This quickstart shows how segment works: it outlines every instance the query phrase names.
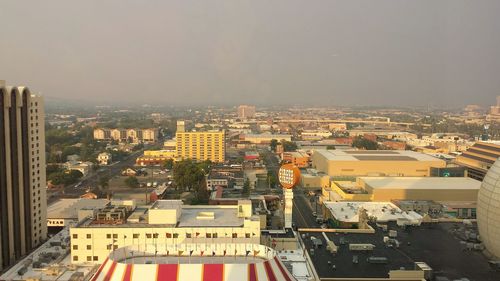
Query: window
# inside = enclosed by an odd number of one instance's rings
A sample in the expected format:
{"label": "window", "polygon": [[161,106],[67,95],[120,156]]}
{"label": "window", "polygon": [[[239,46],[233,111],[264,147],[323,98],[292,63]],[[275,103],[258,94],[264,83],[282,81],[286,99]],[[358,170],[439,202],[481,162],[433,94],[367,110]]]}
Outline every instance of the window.
{"label": "window", "polygon": [[78,256],[73,256],[73,261],[78,261]]}
{"label": "window", "polygon": [[140,237],[140,235],[136,233],[134,233],[133,235],[133,239],[134,238],[136,239]]}
{"label": "window", "polygon": [[212,237],[211,233],[206,233],[206,238],[212,238]]}
{"label": "window", "polygon": [[112,245],[110,244],[107,245],[107,250],[111,250]]}
{"label": "window", "polygon": [[113,234],[113,238],[118,238],[118,234]]}
{"label": "window", "polygon": [[98,261],[98,256],[93,256],[93,261]]}
{"label": "window", "polygon": [[238,238],[238,234],[236,233],[232,233],[232,238]]}
{"label": "window", "polygon": [[107,234],[106,237],[106,238],[110,239],[111,238],[111,234]]}
{"label": "window", "polygon": [[153,238],[158,238],[158,233],[154,233],[153,236]]}
{"label": "window", "polygon": [[245,233],[245,238],[250,238],[250,233]]}
{"label": "window", "polygon": [[87,239],[91,239],[91,234],[87,234],[86,237]]}
{"label": "window", "polygon": [[146,238],[150,238],[153,236],[149,233],[147,233],[146,236]]}
{"label": "window", "polygon": [[72,248],[74,250],[78,250],[78,245],[73,245]]}
{"label": "window", "polygon": [[218,234],[217,233],[213,233],[212,236],[212,238],[217,238],[218,236]]}
{"label": "window", "polygon": [[87,261],[90,261],[88,262],[92,261],[92,256],[87,256]]}
{"label": "window", "polygon": [[73,239],[77,239],[78,238],[78,234],[74,234],[72,235]]}
{"label": "window", "polygon": [[191,233],[186,233],[186,238],[191,238],[192,237]]}
{"label": "window", "polygon": [[91,250],[92,248],[92,246],[91,245],[87,245],[86,248],[87,250]]}

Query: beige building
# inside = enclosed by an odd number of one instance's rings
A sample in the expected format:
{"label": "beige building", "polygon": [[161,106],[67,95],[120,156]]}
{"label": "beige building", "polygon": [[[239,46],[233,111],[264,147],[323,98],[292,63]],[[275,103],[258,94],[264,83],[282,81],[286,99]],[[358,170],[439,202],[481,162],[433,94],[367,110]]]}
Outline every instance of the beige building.
{"label": "beige building", "polygon": [[382,202],[394,200],[430,200],[440,202],[476,202],[481,182],[467,177],[358,177],[356,182],[342,181],[335,181],[331,183],[331,187],[323,189],[323,200],[328,201],[367,201]]}
{"label": "beige building", "polygon": [[178,132],[176,134],[176,147],[177,157],[181,159],[191,159],[199,161],[209,160],[213,162],[225,162],[225,132],[223,131],[186,132]]}
{"label": "beige building", "polygon": [[283,140],[287,141],[291,141],[291,135],[283,134],[245,134],[242,136],[242,140],[253,144],[269,144],[273,139],[278,141],[279,142]]}
{"label": "beige building", "polygon": [[0,216],[0,269],[12,265],[16,260],[25,255],[44,241],[47,235],[46,218],[46,183],[45,164],[44,103],[42,97],[32,94],[27,87],[14,87],[6,86],[4,81],[0,81]]}
{"label": "beige building", "polygon": [[99,140],[114,140],[122,142],[130,142],[135,143],[146,142],[144,143],[156,142],[158,138],[158,129],[151,128],[145,129],[131,129],[133,128],[125,129],[116,129],[100,128],[96,128],[93,133],[94,139]]}
{"label": "beige building", "polygon": [[411,151],[399,151],[347,150],[315,150],[311,157],[312,163],[312,167],[325,174],[337,177],[347,176],[351,177],[360,176],[398,176],[413,177],[430,176],[430,171],[431,167],[438,168],[445,168],[446,162],[437,158],[424,154]]}
{"label": "beige building", "polygon": [[238,106],[238,118],[245,119],[250,118],[254,118],[255,116],[256,110],[255,106],[247,105],[242,105]]}
{"label": "beige building", "polygon": [[153,249],[159,245],[181,245],[187,243],[196,244],[202,247],[209,244],[220,243],[243,244],[260,244],[260,220],[258,216],[252,214],[251,200],[239,200],[238,205],[214,206],[183,206],[181,200],[158,200],[149,209],[143,208],[137,208],[133,205],[123,206],[109,206],[97,212],[90,211],[88,219],[83,220],[78,226],[70,228],[71,244],[71,258],[73,263],[102,263],[113,249],[133,245],[146,249]]}

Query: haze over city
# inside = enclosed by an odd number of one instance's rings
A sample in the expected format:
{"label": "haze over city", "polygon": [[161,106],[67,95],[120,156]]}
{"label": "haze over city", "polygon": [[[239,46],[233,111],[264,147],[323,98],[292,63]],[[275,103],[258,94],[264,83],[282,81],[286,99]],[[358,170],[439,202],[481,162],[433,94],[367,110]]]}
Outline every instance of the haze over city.
{"label": "haze over city", "polygon": [[0,5],[1,64],[0,77],[14,84],[36,85],[36,89],[46,97],[92,103],[146,103],[184,105],[234,105],[240,103],[289,105],[427,105],[459,107],[472,103],[489,105],[500,92],[500,32],[500,23],[497,12],[500,8],[499,1],[318,1],[305,5],[302,1],[57,1],[3,1]]}

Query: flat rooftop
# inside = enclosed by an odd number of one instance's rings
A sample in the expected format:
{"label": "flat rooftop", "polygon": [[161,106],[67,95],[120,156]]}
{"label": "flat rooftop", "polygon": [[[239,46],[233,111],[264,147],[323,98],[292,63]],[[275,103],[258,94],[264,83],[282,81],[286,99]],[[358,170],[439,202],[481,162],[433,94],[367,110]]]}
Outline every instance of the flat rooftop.
{"label": "flat rooftop", "polygon": [[389,202],[334,202],[328,201],[323,203],[325,206],[337,220],[344,222],[353,223],[359,222],[358,210],[361,208],[367,210],[367,215],[376,217],[378,222],[396,221],[400,219],[412,221],[422,221],[422,216],[417,213],[412,211],[410,212],[403,211],[393,203]]}
{"label": "flat rooftop", "polygon": [[374,189],[418,189],[425,190],[430,189],[437,190],[435,189],[458,190],[479,190],[481,185],[481,181],[466,177],[359,177],[358,179]]}
{"label": "flat rooftop", "polygon": [[[500,281],[500,272],[496,272],[488,263],[488,259],[479,251],[465,251],[463,243],[465,228],[462,223],[434,223],[415,227],[408,227],[404,229],[393,224],[389,224],[388,230],[397,230],[397,239],[400,243],[400,248],[389,248],[384,244],[383,237],[389,234],[383,231],[378,226],[372,225],[376,231],[374,234],[353,234],[325,233],[325,235],[339,247],[336,255],[331,254],[323,247],[315,250],[311,258],[320,278],[388,278],[388,270],[397,270],[403,267],[408,270],[414,269],[414,262],[425,262],[434,270],[434,276],[448,277],[450,281],[465,277],[470,280],[485,281]],[[374,251],[349,251],[349,243],[370,244],[375,245]],[[371,264],[366,261],[369,256],[386,257],[390,261],[386,264]],[[307,233],[323,241],[323,245],[327,245],[324,236],[320,233]],[[304,239],[307,249],[313,247],[311,239]],[[356,264],[352,262],[354,254],[358,256],[359,263]],[[332,265],[336,265],[336,269],[332,269]]]}
{"label": "flat rooftop", "polygon": [[425,154],[412,151],[404,150],[328,150],[318,149],[313,153],[318,153],[330,161],[443,161],[435,157]]}
{"label": "flat rooftop", "polygon": [[97,209],[105,207],[110,201],[106,199],[91,199],[78,198],[74,199],[60,199],[51,204],[47,208],[47,219],[78,219],[78,211],[81,209]]}
{"label": "flat rooftop", "polygon": [[[234,206],[234,208],[195,208],[183,207],[179,221],[177,227],[238,227],[243,226],[244,222],[244,218],[239,218],[237,211],[237,206]],[[199,219],[200,215],[209,214],[213,212],[213,219],[206,217],[208,218]]]}

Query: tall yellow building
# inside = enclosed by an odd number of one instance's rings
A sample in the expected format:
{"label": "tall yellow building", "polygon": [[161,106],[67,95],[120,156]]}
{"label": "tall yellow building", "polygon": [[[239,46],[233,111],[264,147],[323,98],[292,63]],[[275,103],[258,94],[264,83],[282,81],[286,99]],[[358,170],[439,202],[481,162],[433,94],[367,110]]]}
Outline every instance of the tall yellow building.
{"label": "tall yellow building", "polygon": [[213,162],[224,162],[225,158],[225,132],[223,131],[190,132],[178,132],[176,134],[176,146],[177,156],[181,159],[191,159],[200,161],[209,160]]}

